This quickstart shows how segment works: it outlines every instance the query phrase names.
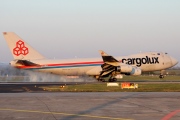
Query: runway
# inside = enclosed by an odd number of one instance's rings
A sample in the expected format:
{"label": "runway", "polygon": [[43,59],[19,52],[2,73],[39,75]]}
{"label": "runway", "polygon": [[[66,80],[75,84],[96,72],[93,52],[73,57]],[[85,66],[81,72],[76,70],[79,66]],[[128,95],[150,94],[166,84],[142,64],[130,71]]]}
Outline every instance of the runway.
{"label": "runway", "polygon": [[20,120],[18,119],[27,120],[81,120],[79,119],[86,120],[93,120],[91,119],[98,120],[102,119],[119,120],[158,120],[169,120],[166,118],[171,118],[171,120],[176,120],[180,119],[180,93],[176,92],[116,92],[59,92],[57,93],[0,93],[0,119],[3,120]]}
{"label": "runway", "polygon": [[[45,92],[46,93],[51,91],[44,90],[43,91],[42,86],[64,86],[64,85],[66,86],[82,84],[102,84],[102,82],[0,82],[0,93],[20,93],[24,92],[39,93]],[[160,84],[175,83],[180,84],[180,81],[163,81],[165,82],[159,81],[151,81],[153,82],[146,81],[143,81],[139,82],[135,82],[135,83],[152,84]]]}
{"label": "runway", "polygon": [[[0,107],[1,105],[0,112],[1,120],[23,119],[36,120],[42,119],[53,120],[58,120],[63,119],[63,120],[95,119],[117,119],[138,120],[143,119],[141,120],[148,119],[150,120],[155,119],[161,119],[163,118],[173,111],[178,110],[180,106],[179,101],[180,96],[179,93],[31,93],[23,94],[25,93],[13,94],[1,94]],[[172,118],[177,120],[180,116],[177,115]]]}
{"label": "runway", "polygon": [[[54,82],[36,82],[34,83],[0,83],[0,120],[47,120],[94,120],[106,119],[109,120],[156,120],[176,120],[180,119],[180,92],[53,92],[45,91],[38,86],[59,85],[63,85],[84,84],[83,82],[78,83],[70,82],[66,83]],[[101,84],[100,82],[96,84]]]}
{"label": "runway", "polygon": [[[44,86],[59,85],[59,86],[62,85],[68,85],[81,84],[85,84],[84,82],[77,82],[79,83],[73,82],[1,82],[0,85],[0,93],[14,93],[29,92],[36,92],[34,93],[42,92],[40,93],[44,92],[48,92],[49,91],[45,91],[39,87]],[[89,83],[85,83],[87,84]],[[90,82],[89,84],[91,84]]]}

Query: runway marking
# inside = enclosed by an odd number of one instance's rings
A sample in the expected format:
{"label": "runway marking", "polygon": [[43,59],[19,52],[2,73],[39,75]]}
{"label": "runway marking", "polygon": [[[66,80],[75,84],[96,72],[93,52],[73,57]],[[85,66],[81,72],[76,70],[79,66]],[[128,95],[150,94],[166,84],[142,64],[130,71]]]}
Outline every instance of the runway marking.
{"label": "runway marking", "polygon": [[179,111],[180,113],[180,110],[176,110],[172,112],[171,112],[161,119],[162,120],[168,120],[178,113]]}
{"label": "runway marking", "polygon": [[0,111],[7,111],[20,112],[35,113],[50,114],[62,115],[71,116],[73,116],[85,117],[94,118],[104,119],[119,120],[133,120],[133,119],[119,118],[109,117],[101,116],[97,116],[82,114],[72,114],[68,113],[54,112],[39,111],[33,110],[27,110],[13,109],[0,108]]}

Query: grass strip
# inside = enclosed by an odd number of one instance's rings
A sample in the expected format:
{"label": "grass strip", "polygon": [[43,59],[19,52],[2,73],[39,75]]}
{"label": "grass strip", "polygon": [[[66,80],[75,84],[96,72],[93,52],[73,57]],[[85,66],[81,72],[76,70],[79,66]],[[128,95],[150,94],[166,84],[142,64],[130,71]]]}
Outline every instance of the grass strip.
{"label": "grass strip", "polygon": [[180,84],[178,83],[159,83],[155,84],[139,83],[138,85],[138,89],[121,89],[121,84],[120,82],[119,84],[120,86],[118,87],[107,87],[107,83],[104,83],[100,84],[87,84],[75,85],[63,86],[65,87],[55,85],[46,87],[48,86],[40,87],[43,89],[47,91],[56,92],[180,92]]}

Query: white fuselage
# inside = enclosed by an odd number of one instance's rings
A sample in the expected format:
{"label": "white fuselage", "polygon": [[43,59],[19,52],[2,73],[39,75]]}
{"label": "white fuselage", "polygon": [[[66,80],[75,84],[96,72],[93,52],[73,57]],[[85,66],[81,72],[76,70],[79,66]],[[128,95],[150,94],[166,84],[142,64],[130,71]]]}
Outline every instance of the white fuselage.
{"label": "white fuselage", "polygon": [[[33,60],[29,61],[36,64],[39,64],[34,66],[29,66],[25,65],[15,64],[16,61],[12,61],[11,64],[13,66],[18,68],[25,69],[36,70],[42,72],[47,72],[55,74],[66,75],[95,75],[93,76],[99,75],[101,70],[101,66],[103,63],[103,62],[102,58],[85,58],[81,59],[74,59],[54,60],[49,59]],[[121,62],[119,63],[123,63],[138,67],[143,71],[141,72],[148,71],[154,71],[163,70],[171,67],[177,64],[178,63],[176,59],[173,58],[166,53],[150,52],[146,52],[148,53],[141,53],[128,56],[116,57],[115,58]]]}

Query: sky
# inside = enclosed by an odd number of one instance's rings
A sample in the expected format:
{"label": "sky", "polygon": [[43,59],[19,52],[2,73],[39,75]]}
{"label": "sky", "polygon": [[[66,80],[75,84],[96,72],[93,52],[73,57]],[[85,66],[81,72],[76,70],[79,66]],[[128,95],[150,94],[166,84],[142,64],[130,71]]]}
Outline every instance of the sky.
{"label": "sky", "polygon": [[[102,50],[114,56],[122,56],[139,53],[140,52],[147,52],[151,51],[166,52],[180,61],[180,6],[180,0],[0,0],[0,31],[1,33],[5,31],[14,32],[17,34],[34,48],[46,57],[49,58],[61,59],[68,58],[77,58],[100,57],[98,50]],[[2,62],[10,62],[13,58],[2,34],[0,36],[0,49],[1,53],[0,60]],[[178,66],[180,66],[179,62]]]}

